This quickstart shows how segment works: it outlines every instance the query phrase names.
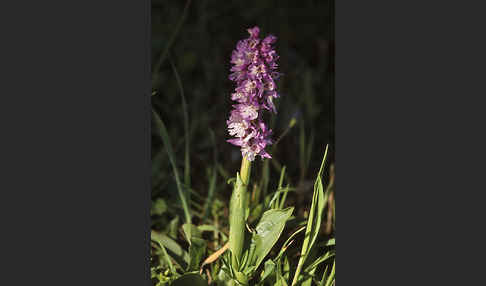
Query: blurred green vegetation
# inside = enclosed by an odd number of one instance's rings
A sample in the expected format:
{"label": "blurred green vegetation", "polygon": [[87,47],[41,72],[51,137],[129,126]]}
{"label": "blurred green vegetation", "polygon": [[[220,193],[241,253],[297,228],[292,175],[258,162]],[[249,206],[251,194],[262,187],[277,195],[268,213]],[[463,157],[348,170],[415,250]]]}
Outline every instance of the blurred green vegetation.
{"label": "blurred green vegetation", "polygon": [[[271,154],[279,164],[287,165],[287,171],[294,185],[306,178],[312,178],[321,160],[306,160],[302,153],[301,142],[312,148],[310,156],[320,157],[326,144],[330,145],[330,160],[334,161],[334,109],[333,86],[334,81],[332,8],[328,1],[214,1],[194,0],[190,2],[185,19],[178,31],[176,29],[188,1],[177,0],[152,0],[152,69],[157,64],[171,37],[177,32],[171,46],[168,57],[172,60],[179,74],[187,102],[190,131],[191,165],[194,173],[199,172],[202,176],[193,176],[193,187],[207,185],[204,173],[208,162],[212,162],[215,148],[218,162],[232,175],[239,167],[241,155],[238,148],[226,142],[229,137],[226,128],[226,122],[231,106],[230,95],[235,85],[228,78],[230,66],[229,59],[237,41],[247,36],[246,28],[259,25],[262,36],[271,33],[279,37],[275,47],[280,56],[280,71],[285,74],[278,82],[278,89],[281,95],[276,101],[278,113],[272,120],[275,140],[284,132],[293,117],[297,117],[297,123],[277,145]],[[179,163],[183,164],[184,144],[183,114],[179,87],[168,59],[154,73],[152,104],[166,124],[179,158]],[[156,136],[153,140],[152,153],[153,158],[164,157],[160,140]],[[153,179],[154,195],[164,188],[160,185],[164,180],[157,175]],[[214,132],[215,143],[211,141],[210,131]],[[169,167],[167,162],[157,170]]]}

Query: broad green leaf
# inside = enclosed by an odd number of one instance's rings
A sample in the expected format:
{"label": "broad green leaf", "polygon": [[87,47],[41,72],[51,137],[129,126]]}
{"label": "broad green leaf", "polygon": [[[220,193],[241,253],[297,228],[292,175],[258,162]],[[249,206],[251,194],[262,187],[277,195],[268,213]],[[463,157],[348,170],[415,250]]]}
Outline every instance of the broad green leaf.
{"label": "broad green leaf", "polygon": [[281,234],[284,228],[286,222],[291,215],[294,208],[290,207],[282,210],[269,210],[265,212],[257,225],[255,229],[256,231],[252,238],[252,243],[255,247],[255,255],[253,259],[256,262],[252,264],[255,265],[255,269],[257,268],[274,245],[277,241]]}
{"label": "broad green leaf", "polygon": [[207,281],[203,279],[201,275],[193,273],[189,273],[191,274],[186,274],[181,276],[172,282],[171,286],[208,286]]}

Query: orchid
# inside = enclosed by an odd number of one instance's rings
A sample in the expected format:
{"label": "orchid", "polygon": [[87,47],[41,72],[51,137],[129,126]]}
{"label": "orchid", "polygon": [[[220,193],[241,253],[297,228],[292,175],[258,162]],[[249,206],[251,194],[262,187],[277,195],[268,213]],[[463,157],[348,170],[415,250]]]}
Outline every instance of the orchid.
{"label": "orchid", "polygon": [[236,83],[236,87],[230,98],[238,104],[234,105],[227,123],[229,135],[236,137],[226,141],[232,144],[241,147],[242,156],[249,161],[253,161],[257,155],[263,158],[271,158],[271,155],[265,150],[266,146],[273,143],[271,139],[272,130],[268,128],[263,119],[263,112],[267,110],[276,114],[276,109],[272,99],[280,97],[276,90],[276,85],[275,80],[281,75],[276,71],[278,66],[276,62],[279,58],[272,46],[276,39],[274,35],[269,35],[262,40],[258,37],[260,31],[258,27],[254,27],[247,30],[250,35],[249,38],[241,40],[237,43],[236,48],[232,53],[231,62],[233,65],[230,70],[232,72],[228,78]]}

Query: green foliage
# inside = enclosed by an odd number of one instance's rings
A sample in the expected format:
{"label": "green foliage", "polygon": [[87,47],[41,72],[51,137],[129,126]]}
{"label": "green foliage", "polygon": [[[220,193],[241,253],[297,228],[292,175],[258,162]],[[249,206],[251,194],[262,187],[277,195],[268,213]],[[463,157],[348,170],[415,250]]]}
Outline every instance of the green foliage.
{"label": "green foliage", "polygon": [[152,230],[151,235],[151,239],[156,242],[162,247],[168,250],[171,258],[179,264],[181,268],[186,268],[189,264],[190,258],[188,253],[175,241],[169,237],[162,233],[158,233]]}
{"label": "green foliage", "polygon": [[321,177],[323,172],[327,155],[328,150],[328,146],[326,146],[326,149],[316,181],[314,185],[314,190],[311,208],[307,222],[307,225],[300,258],[298,264],[297,269],[292,282],[292,286],[296,284],[299,278],[300,272],[313,246],[319,232],[321,224],[322,216],[326,202],[327,197],[324,196],[324,190]]}
{"label": "green foliage", "polygon": [[183,207],[185,217],[187,222],[191,222],[191,217],[189,209],[187,202],[186,195],[181,184],[176,163],[175,156],[171,142],[168,134],[167,129],[164,123],[158,114],[152,109],[152,113],[154,117],[157,129],[158,129],[160,136],[163,142],[171,164],[174,172],[174,177],[176,181],[180,199]]}
{"label": "green foliage", "polygon": [[206,246],[207,244],[205,240],[201,238],[193,237],[191,240],[191,244],[189,247],[189,256],[190,260],[189,264],[188,271],[194,271],[198,270],[206,252]]}
{"label": "green foliage", "polygon": [[284,228],[286,222],[292,214],[294,208],[292,207],[282,210],[274,209],[265,212],[256,227],[256,232],[253,236],[253,242],[255,245],[255,252],[254,256],[256,261],[253,264],[257,269],[258,267],[265,257],[270,251],[279,238]]}

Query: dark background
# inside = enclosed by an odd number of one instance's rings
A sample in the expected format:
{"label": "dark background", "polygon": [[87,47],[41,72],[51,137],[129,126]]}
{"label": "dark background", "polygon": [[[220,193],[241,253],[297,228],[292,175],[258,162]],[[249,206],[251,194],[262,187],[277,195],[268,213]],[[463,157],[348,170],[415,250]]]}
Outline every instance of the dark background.
{"label": "dark background", "polygon": [[[287,129],[292,118],[298,122],[274,148],[267,148],[273,157],[270,177],[278,178],[281,166],[286,165],[290,181],[294,186],[299,185],[298,195],[312,192],[312,184],[306,184],[307,179],[314,179],[320,165],[326,144],[330,145],[331,154],[329,158],[333,162],[334,138],[334,34],[333,6],[332,1],[238,1],[167,1],[153,0],[151,13],[152,23],[152,86],[153,90],[152,105],[167,126],[181,166],[184,159],[184,132],[182,107],[180,91],[170,60],[174,64],[180,77],[188,107],[190,138],[192,185],[195,189],[206,189],[207,183],[205,171],[209,161],[213,161],[214,149],[222,168],[232,176],[239,168],[241,157],[239,148],[226,142],[230,137],[227,132],[226,124],[232,104],[230,96],[235,86],[229,79],[230,56],[238,40],[249,37],[246,29],[256,25],[260,27],[260,36],[277,35],[276,50],[279,55],[280,72],[285,75],[276,83],[281,96],[276,102],[278,114],[270,119],[275,141]],[[161,173],[171,172],[169,163],[163,161],[165,151],[155,130],[153,130],[152,159],[157,167],[152,175],[153,199],[166,189]],[[230,190],[220,178],[218,185],[222,194],[229,195]],[[257,158],[253,173],[257,174],[262,162]],[[161,58],[170,43],[168,56],[161,65]],[[210,131],[214,132],[214,142],[211,138]]]}

